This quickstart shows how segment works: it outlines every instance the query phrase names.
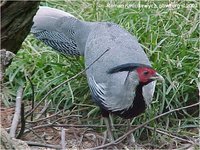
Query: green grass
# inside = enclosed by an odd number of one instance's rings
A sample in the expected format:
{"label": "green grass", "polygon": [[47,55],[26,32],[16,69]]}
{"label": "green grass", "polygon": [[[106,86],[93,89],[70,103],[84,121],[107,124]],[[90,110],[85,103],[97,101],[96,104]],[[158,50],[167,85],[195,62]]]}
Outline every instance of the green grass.
{"label": "green grass", "polygon": [[[110,21],[118,24],[137,37],[152,63],[153,67],[166,79],[164,84],[158,83],[156,89],[153,102],[151,106],[145,113],[138,117],[133,119],[133,124],[138,125],[155,116],[165,111],[184,106],[194,103],[198,101],[198,89],[197,89],[199,65],[199,33],[198,29],[199,25],[197,5],[194,1],[187,2],[179,1],[176,8],[165,8],[169,1],[163,2],[156,1],[152,2],[140,2],[141,7],[149,6],[151,8],[138,8],[139,2],[128,1],[87,1],[49,1],[43,2],[40,4],[61,9],[72,14],[78,18],[87,21]],[[31,34],[24,42],[19,52],[6,72],[7,90],[7,98],[4,102],[8,105],[13,102],[17,87],[22,84],[25,84],[24,100],[30,100],[32,95],[30,84],[27,78],[28,75],[35,87],[35,100],[38,101],[51,89],[84,69],[84,62],[83,58],[72,58],[63,56],[55,52],[50,48],[35,39]],[[50,109],[55,110],[63,108],[71,110],[76,106],[77,113],[82,114],[86,119],[85,123],[93,123],[100,124],[98,120],[92,119],[100,115],[97,107],[92,103],[85,75],[84,74],[53,92],[47,99],[53,101]],[[165,129],[172,132],[177,132],[181,135],[197,137],[197,133],[188,131],[198,127],[198,107],[195,108],[177,112],[162,118],[149,124],[151,126],[157,128]],[[158,132],[148,130],[144,128],[135,132],[136,137],[142,142],[146,141],[160,145],[170,142],[168,137],[163,138]],[[113,120],[116,124],[123,121],[117,117]],[[87,108],[84,111],[78,110],[85,107]]]}

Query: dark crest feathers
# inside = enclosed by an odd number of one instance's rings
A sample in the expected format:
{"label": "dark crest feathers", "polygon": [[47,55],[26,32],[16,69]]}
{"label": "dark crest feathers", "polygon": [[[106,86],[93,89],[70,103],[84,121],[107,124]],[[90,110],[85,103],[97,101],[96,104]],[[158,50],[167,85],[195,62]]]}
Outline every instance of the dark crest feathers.
{"label": "dark crest feathers", "polygon": [[132,71],[138,68],[139,67],[145,67],[150,68],[152,67],[144,64],[134,63],[126,63],[128,64],[123,64],[112,68],[107,71],[110,75],[111,74],[124,71]]}

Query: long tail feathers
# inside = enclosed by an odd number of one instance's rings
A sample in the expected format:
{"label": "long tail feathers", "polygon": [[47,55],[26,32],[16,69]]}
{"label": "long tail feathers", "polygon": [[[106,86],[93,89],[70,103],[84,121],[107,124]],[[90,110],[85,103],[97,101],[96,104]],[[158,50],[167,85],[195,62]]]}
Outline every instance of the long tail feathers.
{"label": "long tail feathers", "polygon": [[76,32],[74,28],[75,24],[78,20],[72,15],[63,11],[53,8],[52,8],[41,6],[35,16],[33,20],[34,23],[31,29],[31,31],[36,37],[38,39],[45,43],[45,44],[62,53],[66,55],[73,55],[77,56],[80,55],[80,51],[78,48],[75,37],[75,32]]}

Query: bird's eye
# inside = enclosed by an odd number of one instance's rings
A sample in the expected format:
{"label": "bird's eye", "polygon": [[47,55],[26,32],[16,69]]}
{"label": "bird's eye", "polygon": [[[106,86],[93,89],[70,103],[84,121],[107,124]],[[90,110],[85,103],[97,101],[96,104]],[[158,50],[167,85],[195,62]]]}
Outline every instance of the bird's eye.
{"label": "bird's eye", "polygon": [[150,73],[148,71],[144,71],[143,73],[144,75],[148,75]]}

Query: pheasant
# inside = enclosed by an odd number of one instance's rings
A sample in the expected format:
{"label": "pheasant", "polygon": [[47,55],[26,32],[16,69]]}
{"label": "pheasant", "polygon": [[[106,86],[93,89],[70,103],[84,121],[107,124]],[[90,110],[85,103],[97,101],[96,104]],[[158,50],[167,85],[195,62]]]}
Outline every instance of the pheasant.
{"label": "pheasant", "polygon": [[31,30],[35,37],[59,52],[65,55],[78,56],[84,56],[85,60],[85,66],[89,68],[86,71],[87,78],[93,100],[100,108],[103,117],[104,117],[107,128],[108,134],[111,140],[113,139],[109,117],[109,114],[114,114],[126,119],[130,119],[139,115],[144,112],[148,105],[151,103],[155,88],[156,80],[163,80],[163,77],[153,69],[147,56],[135,37],[115,23],[107,22],[86,22],[78,19],[69,13],[56,9],[42,6],[38,11],[34,18],[34,23]]}

